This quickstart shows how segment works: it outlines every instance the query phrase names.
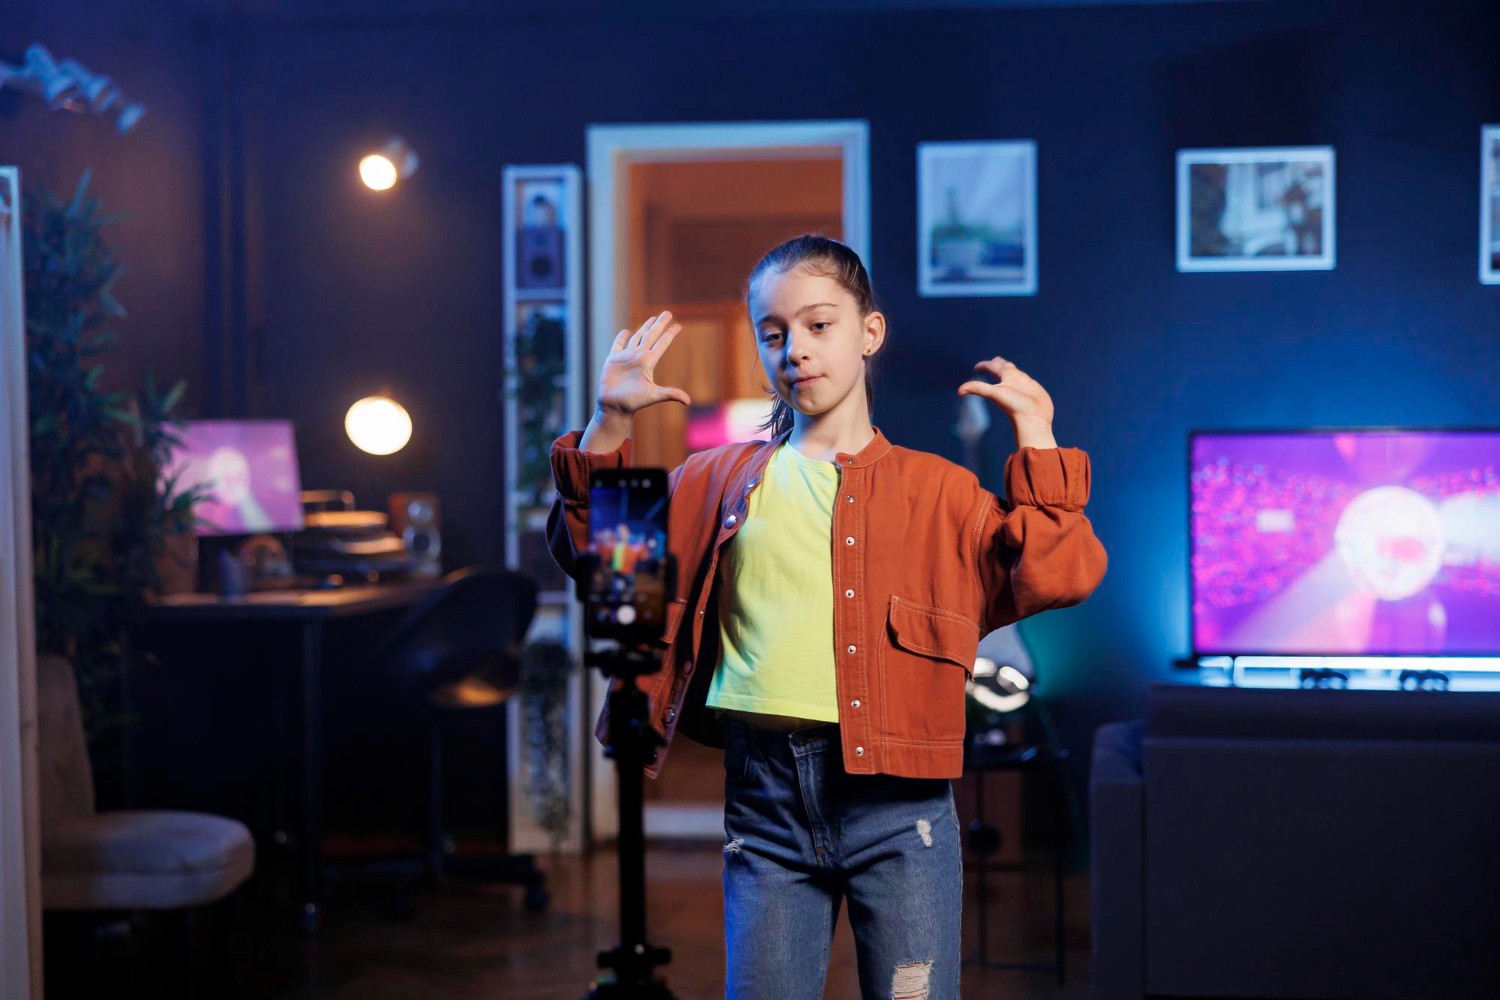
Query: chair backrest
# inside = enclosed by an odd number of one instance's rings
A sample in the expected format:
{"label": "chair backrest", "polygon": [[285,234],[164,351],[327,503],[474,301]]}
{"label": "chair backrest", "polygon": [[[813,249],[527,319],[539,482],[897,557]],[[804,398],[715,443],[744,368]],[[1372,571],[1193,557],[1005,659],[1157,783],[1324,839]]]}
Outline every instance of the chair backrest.
{"label": "chair backrest", "polygon": [[474,567],[458,571],[445,578],[441,587],[403,616],[381,641],[378,652],[383,660],[401,670],[425,675],[430,683],[443,683],[505,659],[518,665],[521,646],[537,608],[537,586],[530,577],[506,569]]}
{"label": "chair backrest", "polygon": [[37,682],[39,745],[39,790],[42,828],[46,828],[62,820],[95,813],[95,790],[82,719],[75,675],[71,662],[59,656],[40,656],[37,662]]}

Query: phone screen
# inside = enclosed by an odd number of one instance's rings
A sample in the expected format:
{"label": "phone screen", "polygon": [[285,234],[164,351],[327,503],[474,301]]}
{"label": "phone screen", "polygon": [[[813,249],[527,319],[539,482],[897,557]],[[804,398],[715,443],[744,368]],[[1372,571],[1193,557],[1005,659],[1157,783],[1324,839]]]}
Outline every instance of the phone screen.
{"label": "phone screen", "polygon": [[667,475],[664,469],[620,469],[597,472],[591,477],[589,526],[592,563],[586,602],[587,630],[593,636],[645,640],[658,637],[663,633],[671,573],[667,549]]}

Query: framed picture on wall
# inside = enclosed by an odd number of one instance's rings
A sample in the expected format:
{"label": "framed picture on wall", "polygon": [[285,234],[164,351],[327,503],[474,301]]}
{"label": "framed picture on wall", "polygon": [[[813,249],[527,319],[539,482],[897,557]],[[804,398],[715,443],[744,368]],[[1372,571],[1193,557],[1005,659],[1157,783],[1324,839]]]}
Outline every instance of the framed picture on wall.
{"label": "framed picture on wall", "polygon": [[1036,144],[1031,141],[998,142],[931,142],[918,145],[918,267],[919,293],[924,296],[1012,296],[1037,294],[1037,247]]}
{"label": "framed picture on wall", "polygon": [[1225,271],[1332,270],[1335,265],[1335,160],[1333,147],[1180,150],[1177,155],[1176,243],[1179,272]]}
{"label": "framed picture on wall", "polygon": [[1482,128],[1480,245],[1480,281],[1485,284],[1500,284],[1500,125],[1487,125]]}
{"label": "framed picture on wall", "polygon": [[515,278],[516,288],[562,290],[567,282],[565,252],[566,233],[572,224],[568,214],[563,179],[543,176],[515,180],[516,229]]}

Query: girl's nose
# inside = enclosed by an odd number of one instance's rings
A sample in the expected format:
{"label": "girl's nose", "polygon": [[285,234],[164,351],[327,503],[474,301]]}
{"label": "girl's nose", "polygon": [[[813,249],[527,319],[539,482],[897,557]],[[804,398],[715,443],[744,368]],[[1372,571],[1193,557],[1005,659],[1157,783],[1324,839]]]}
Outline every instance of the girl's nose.
{"label": "girl's nose", "polygon": [[796,335],[789,331],[787,335],[787,358],[795,362],[808,357],[808,338]]}

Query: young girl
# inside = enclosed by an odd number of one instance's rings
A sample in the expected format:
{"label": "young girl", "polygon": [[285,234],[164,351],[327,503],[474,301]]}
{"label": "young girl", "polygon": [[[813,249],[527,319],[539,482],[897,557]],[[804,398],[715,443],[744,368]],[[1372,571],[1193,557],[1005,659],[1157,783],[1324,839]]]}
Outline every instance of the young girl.
{"label": "young girl", "polygon": [[[1103,577],[1106,556],[1083,513],[1090,486],[1086,454],[1057,447],[1051,429],[1053,402],[1039,383],[999,356],[974,366],[987,377],[961,383],[957,393],[986,397],[1011,419],[1019,448],[1005,466],[1007,501],[986,492],[971,473],[937,456],[893,446],[871,422],[870,360],[884,345],[887,328],[858,255],[836,241],[805,235],[773,248],[752,271],[746,299],[761,361],[776,396],[771,442],[744,442],[693,455],[672,473],[668,547],[677,560],[678,598],[668,609],[662,672],[639,680],[651,698],[653,722],[669,743],[677,730],[726,752],[724,872],[727,997],[749,1000],[812,1000],[822,995],[836,914],[847,899],[864,998],[957,998],[960,967],[961,843],[949,780],[962,773],[966,684],[981,636],[1028,615],[1081,602]],[[571,572],[587,546],[590,472],[629,465],[632,417],[650,404],[691,401],[681,389],[656,385],[652,372],[681,329],[666,312],[617,335],[600,377],[597,409],[586,430],[559,438],[551,454],[558,497],[549,526],[554,555]],[[647,772],[660,773],[665,746]]]}

